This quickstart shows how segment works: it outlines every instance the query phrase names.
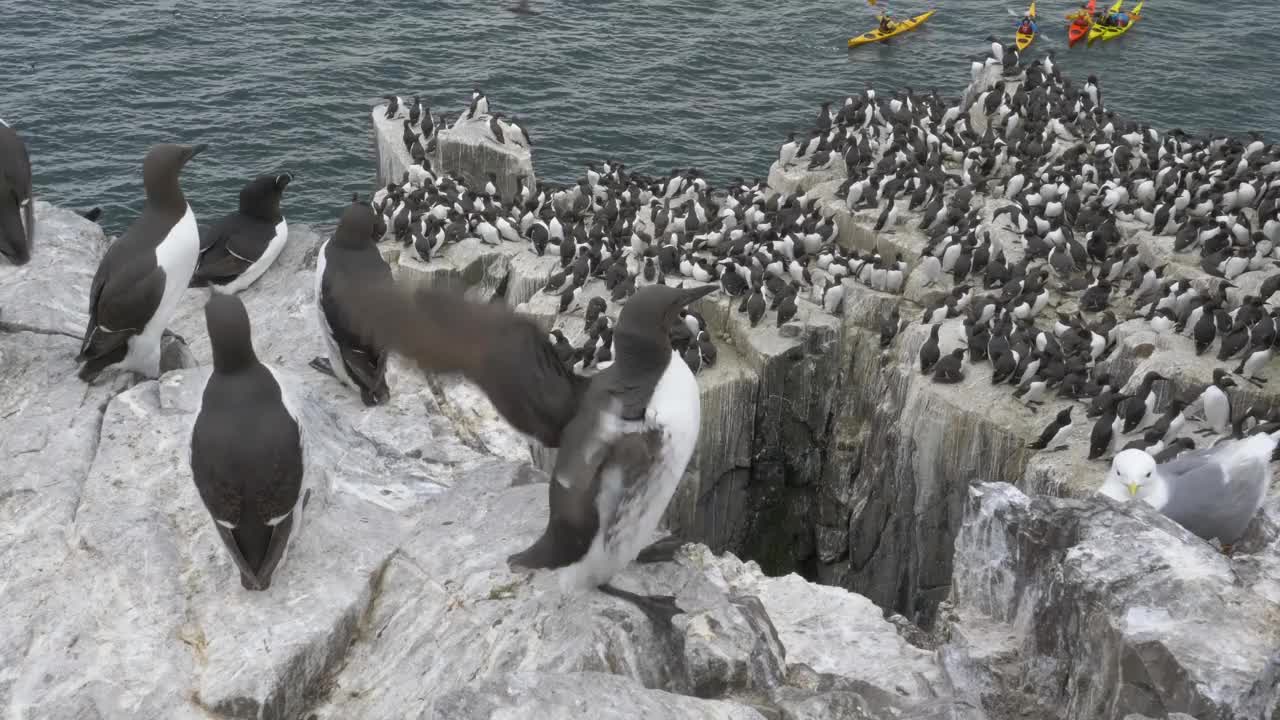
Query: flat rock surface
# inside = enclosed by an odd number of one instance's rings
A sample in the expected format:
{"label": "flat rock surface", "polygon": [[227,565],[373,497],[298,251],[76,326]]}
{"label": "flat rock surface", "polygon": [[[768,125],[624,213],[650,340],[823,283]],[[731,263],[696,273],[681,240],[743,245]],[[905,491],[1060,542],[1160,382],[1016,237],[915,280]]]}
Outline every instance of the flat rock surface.
{"label": "flat rock surface", "polygon": [[35,200],[36,231],[32,260],[24,266],[15,266],[0,262],[0,324],[22,326],[82,338],[88,319],[89,291],[98,262],[107,247],[107,241],[101,227],[73,212],[60,210],[41,200]]}
{"label": "flat rock surface", "polygon": [[[946,692],[926,653],[906,645],[870,602],[836,588],[813,588],[796,576],[770,580],[754,565],[689,544],[672,562],[630,568],[616,582],[637,591],[674,593],[683,611],[672,628],[659,631],[635,607],[597,592],[563,594],[556,573],[513,575],[504,558],[536,539],[546,523],[546,478],[530,468],[528,442],[507,428],[471,385],[452,377],[427,378],[393,363],[391,403],[366,409],[354,392],[306,366],[322,349],[314,321],[314,257],[321,235],[296,226],[290,244],[270,271],[243,294],[260,357],[275,366],[301,409],[309,453],[308,482],[313,491],[301,529],[268,592],[244,592],[190,479],[186,449],[208,371],[209,351],[202,320],[205,291],[188,291],[173,324],[200,365],[145,382],[111,372],[89,387],[74,377],[75,338],[37,326],[55,315],[30,315],[32,327],[0,330],[0,438],[7,461],[0,469],[0,559],[9,582],[0,585],[6,613],[0,620],[0,705],[15,717],[208,718],[500,717],[528,704],[547,717],[574,717],[586,708],[607,718],[620,701],[655,718],[777,718],[784,708],[863,707],[875,717],[894,717],[928,694]],[[69,228],[40,245],[52,255],[92,233],[65,211],[43,208],[44,228]],[[787,683],[802,665],[856,685],[838,696]],[[66,253],[68,261],[47,271],[90,277],[95,256]],[[856,653],[877,658],[874,667],[856,662]]]}

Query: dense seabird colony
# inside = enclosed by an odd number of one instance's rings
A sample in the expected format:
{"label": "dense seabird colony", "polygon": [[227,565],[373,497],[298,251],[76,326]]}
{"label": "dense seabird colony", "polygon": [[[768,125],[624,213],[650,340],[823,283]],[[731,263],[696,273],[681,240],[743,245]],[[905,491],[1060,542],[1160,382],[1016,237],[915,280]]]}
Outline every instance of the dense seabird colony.
{"label": "dense seabird colony", "polygon": [[[1280,413],[1269,406],[1232,410],[1235,377],[1262,388],[1277,336],[1276,311],[1269,302],[1280,287],[1277,258],[1280,149],[1259,139],[1200,138],[1175,129],[1164,133],[1106,111],[1096,77],[1079,86],[1062,75],[1049,56],[1024,64],[1012,49],[993,41],[990,54],[974,66],[965,102],[904,90],[884,99],[870,88],[840,104],[823,103],[811,130],[788,135],[770,176],[777,188],[756,178],[714,189],[697,169],[673,170],[666,178],[643,175],[614,160],[590,165],[576,184],[564,188],[520,178],[516,195],[502,198],[491,180],[484,189],[432,168],[428,151],[448,122],[412,107],[403,138],[416,163],[401,181],[377,190],[372,203],[392,237],[428,264],[452,243],[471,236],[493,246],[522,242],[530,253],[560,258],[543,292],[559,294],[561,314],[578,308],[590,282],[603,281],[604,291],[590,296],[581,333],[562,320],[550,337],[562,361],[581,373],[607,365],[611,357],[611,312],[642,285],[719,283],[753,328],[763,321],[781,327],[814,311],[840,315],[849,280],[881,293],[904,294],[925,305],[920,322],[934,327],[919,352],[919,369],[938,383],[958,383],[977,367],[989,364],[992,384],[1007,384],[1013,397],[1031,409],[1065,403],[1029,448],[1062,451],[1076,402],[1093,423],[1087,446],[1070,450],[1105,461],[1122,449],[1141,448],[1163,463],[1198,446],[1280,428]],[[1151,371],[1128,393],[1103,368],[1125,321],[1142,323],[1160,336],[1185,335],[1197,355],[1212,352],[1223,366],[1194,391],[1159,408],[1152,387],[1168,378]],[[671,340],[695,372],[715,361],[716,350],[704,320],[692,310],[672,327]],[[484,122],[498,145],[528,137],[488,110],[479,90],[457,123]],[[897,306],[882,319],[881,345],[888,348],[909,321]],[[938,329],[956,318],[963,322],[964,342],[945,348]],[[848,237],[868,229],[871,248],[849,249]],[[1167,338],[1160,352],[1180,352],[1180,346]]]}

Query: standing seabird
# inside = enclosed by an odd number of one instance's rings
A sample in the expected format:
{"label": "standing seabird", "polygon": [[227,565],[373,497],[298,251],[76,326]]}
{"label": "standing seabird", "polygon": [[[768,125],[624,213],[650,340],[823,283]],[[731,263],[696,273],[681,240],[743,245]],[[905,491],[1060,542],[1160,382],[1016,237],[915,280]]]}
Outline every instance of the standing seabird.
{"label": "standing seabird", "polygon": [[190,463],[194,482],[202,501],[214,520],[215,528],[239,570],[242,586],[249,590],[267,590],[273,574],[283,563],[290,540],[298,535],[310,491],[304,492],[305,459],[304,436],[296,409],[272,369],[260,362],[254,351],[248,315],[241,301],[234,295],[214,294],[204,308],[213,357],[213,370],[207,382],[192,433]]}
{"label": "standing seabird", "polygon": [[1068,406],[1059,412],[1055,419],[1045,428],[1036,440],[1028,444],[1027,448],[1039,450],[1051,450],[1056,451],[1066,449],[1065,438],[1072,426],[1071,414],[1072,406]]}
{"label": "standing seabird", "polygon": [[197,222],[177,180],[184,165],[207,146],[162,144],[152,147],[144,160],[143,175],[146,203],[140,216],[107,250],[98,267],[90,289],[89,320],[77,362],[83,363],[78,376],[89,383],[111,365],[152,378],[160,376],[162,336],[195,271],[200,247]]}
{"label": "standing seabird", "polygon": [[385,114],[385,119],[392,119],[396,117],[402,104],[400,97],[396,95],[383,95],[384,99],[389,100]]}
{"label": "standing seabird", "polygon": [[327,358],[314,358],[310,364],[314,369],[332,375],[341,382],[358,390],[365,405],[372,406],[387,402],[390,394],[386,379],[387,353],[377,345],[366,342],[350,329],[345,310],[335,296],[332,287],[346,276],[360,276],[364,282],[391,285],[391,270],[377,248],[373,233],[376,217],[370,205],[358,201],[350,204],[343,215],[333,237],[321,246],[317,260],[315,288],[315,299],[318,321],[327,352]]}
{"label": "standing seabird", "polygon": [[0,119],[0,255],[16,265],[25,265],[29,260],[34,237],[34,215],[32,197],[32,175],[29,157],[24,141],[7,123]]}
{"label": "standing seabird", "polygon": [[1225,435],[1229,432],[1232,414],[1230,397],[1225,390],[1237,385],[1224,368],[1216,368],[1213,372],[1213,382],[1205,388],[1198,399],[1208,427],[1198,430],[1197,434],[1207,435],[1212,434]]}
{"label": "standing seabird", "polygon": [[[668,622],[679,610],[672,597],[639,596],[608,585],[614,574],[638,557],[654,533],[694,449],[700,423],[700,399],[694,374],[672,347],[668,334],[682,308],[719,288],[714,284],[684,290],[656,284],[640,288],[623,308],[613,332],[614,363],[591,378],[577,377],[558,359],[546,333],[532,321],[499,304],[475,304],[453,293],[421,288],[412,293],[369,283],[351,274],[333,285],[336,298],[367,337],[415,360],[427,372],[460,372],[483,389],[497,410],[516,429],[559,451],[549,487],[550,516],[545,532],[531,547],[508,558],[514,569],[560,569],[562,588],[593,587],[636,604],[656,622]],[[677,546],[670,543],[655,543],[663,549],[646,553],[645,560],[667,559]]]}
{"label": "standing seabird", "polygon": [[518,117],[514,116],[508,121],[508,127],[514,144],[520,145],[527,148],[531,146],[527,131],[519,124]]}
{"label": "standing seabird", "polygon": [[490,132],[494,139],[499,144],[505,144],[505,138],[499,120],[500,114],[494,113],[496,114],[490,115],[489,122],[488,124]]}
{"label": "standing seabird", "polygon": [[936,323],[931,326],[930,336],[921,347],[918,354],[922,374],[928,375],[933,369],[938,362],[941,356],[939,344],[939,333],[941,325]]}
{"label": "standing seabird", "polygon": [[486,96],[477,88],[473,90],[472,99],[465,117],[468,120],[473,120],[488,115],[488,102]]}

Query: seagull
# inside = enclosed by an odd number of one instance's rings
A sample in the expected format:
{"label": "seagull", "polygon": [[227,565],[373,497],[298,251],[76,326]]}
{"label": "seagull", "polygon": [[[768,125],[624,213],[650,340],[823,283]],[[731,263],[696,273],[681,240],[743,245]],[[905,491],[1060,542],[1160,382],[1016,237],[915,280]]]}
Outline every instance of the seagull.
{"label": "seagull", "polygon": [[1264,501],[1271,479],[1270,461],[1276,448],[1280,433],[1270,434],[1264,432],[1183,455],[1168,463],[1158,465],[1150,454],[1140,449],[1123,450],[1114,457],[1109,471],[1098,492],[1119,501],[1142,500],[1206,541],[1218,540],[1227,554],[1244,532]]}

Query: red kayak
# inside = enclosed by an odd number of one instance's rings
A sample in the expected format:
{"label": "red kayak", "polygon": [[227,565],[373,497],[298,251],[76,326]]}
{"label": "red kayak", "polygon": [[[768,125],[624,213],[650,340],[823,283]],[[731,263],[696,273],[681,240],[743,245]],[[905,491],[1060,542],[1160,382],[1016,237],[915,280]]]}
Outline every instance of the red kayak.
{"label": "red kayak", "polygon": [[1092,24],[1090,20],[1075,20],[1068,28],[1068,41],[1069,47],[1072,47],[1080,41],[1086,38],[1091,28]]}
{"label": "red kayak", "polygon": [[1096,0],[1089,0],[1088,4],[1080,10],[1067,16],[1067,19],[1072,21],[1068,28],[1069,48],[1087,37],[1092,25],[1092,16],[1096,9]]}

